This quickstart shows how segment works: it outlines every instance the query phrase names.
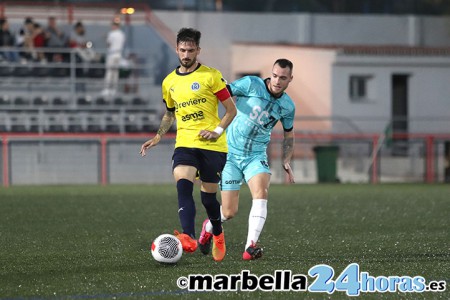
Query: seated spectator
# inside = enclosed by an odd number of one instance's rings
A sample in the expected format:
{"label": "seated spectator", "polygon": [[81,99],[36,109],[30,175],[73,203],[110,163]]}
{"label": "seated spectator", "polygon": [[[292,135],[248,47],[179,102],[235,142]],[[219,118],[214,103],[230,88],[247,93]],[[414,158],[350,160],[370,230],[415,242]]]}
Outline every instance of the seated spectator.
{"label": "seated spectator", "polygon": [[85,34],[85,28],[80,20],[74,26],[70,36],[69,46],[74,49],[77,56],[77,62],[91,62],[97,60],[97,56],[95,52],[92,48],[92,43],[86,39]]}
{"label": "seated spectator", "polygon": [[43,30],[43,29],[39,23],[35,23],[32,36],[33,40],[33,59],[36,61],[42,62],[46,62],[46,58],[44,53],[41,48],[45,48],[45,34]]}
{"label": "seated spectator", "polygon": [[32,18],[30,17],[26,17],[28,18],[25,18],[23,27],[19,29],[19,30],[16,36],[16,46],[24,49],[23,50],[19,52],[19,55],[21,62],[25,62],[32,59],[33,45],[33,39],[32,37],[34,29],[34,22]]}
{"label": "seated spectator", "polygon": [[47,55],[47,60],[54,62],[62,62],[63,60],[68,61],[68,55],[61,52],[58,53],[57,48],[64,48],[68,46],[68,39],[64,32],[58,28],[55,17],[52,16],[48,18],[48,26],[45,31],[46,41],[46,47],[51,48],[51,49]]}
{"label": "seated spectator", "polygon": [[1,48],[5,47],[6,49],[0,49],[0,58],[12,62],[16,61],[18,57],[17,52],[14,51],[14,49],[9,49],[7,48],[14,47],[15,45],[15,40],[9,29],[9,24],[6,18],[0,18],[0,46]]}

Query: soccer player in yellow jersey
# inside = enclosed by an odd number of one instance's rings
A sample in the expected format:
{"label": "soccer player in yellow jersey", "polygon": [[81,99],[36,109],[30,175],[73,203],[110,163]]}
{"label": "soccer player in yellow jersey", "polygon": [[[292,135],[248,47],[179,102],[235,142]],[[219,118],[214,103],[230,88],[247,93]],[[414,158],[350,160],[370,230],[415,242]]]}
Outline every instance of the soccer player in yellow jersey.
{"label": "soccer player in yellow jersey", "polygon": [[[196,212],[193,194],[193,188],[195,179],[198,173],[201,181],[201,199],[213,228],[213,260],[222,261],[226,252],[224,234],[222,230],[220,206],[216,196],[221,174],[226,161],[227,153],[227,143],[224,131],[232,121],[237,112],[235,105],[226,87],[226,83],[219,71],[201,64],[197,60],[200,50],[200,32],[191,28],[181,28],[177,35],[177,45],[176,52],[179,59],[180,65],[163,80],[162,87],[162,95],[167,109],[156,135],[141,146],[140,154],[144,156],[147,150],[158,144],[162,137],[177,119],[177,133],[172,168],[178,191],[179,218],[184,233],[175,231],[175,235],[179,238],[185,252],[194,252],[197,248],[197,242],[195,238],[195,216]],[[226,108],[224,116],[220,119],[218,113],[219,102]]]}

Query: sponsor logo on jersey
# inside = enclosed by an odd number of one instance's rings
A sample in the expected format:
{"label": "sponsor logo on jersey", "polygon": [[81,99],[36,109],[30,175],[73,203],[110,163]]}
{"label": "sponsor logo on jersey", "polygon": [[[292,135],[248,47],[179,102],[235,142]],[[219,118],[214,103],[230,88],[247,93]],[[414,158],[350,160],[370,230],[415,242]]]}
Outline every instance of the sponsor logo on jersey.
{"label": "sponsor logo on jersey", "polygon": [[200,104],[208,102],[206,98],[200,98],[198,99],[189,99],[188,101],[180,102],[181,103],[175,102],[176,109],[181,108],[187,107],[195,105],[199,105]]}
{"label": "sponsor logo on jersey", "polygon": [[203,111],[198,111],[193,113],[187,114],[181,117],[181,119],[183,122],[191,120],[195,121],[205,119]]}

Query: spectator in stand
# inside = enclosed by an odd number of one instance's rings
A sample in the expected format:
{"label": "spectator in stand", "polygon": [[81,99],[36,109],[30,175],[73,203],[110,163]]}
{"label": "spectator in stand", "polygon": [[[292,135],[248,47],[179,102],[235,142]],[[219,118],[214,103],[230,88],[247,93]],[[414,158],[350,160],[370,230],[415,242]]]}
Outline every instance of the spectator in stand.
{"label": "spectator in stand", "polygon": [[124,47],[125,41],[125,35],[120,28],[120,21],[116,19],[112,23],[110,33],[108,33],[107,40],[108,50],[106,58],[105,88],[102,92],[102,96],[114,96],[116,92],[118,87],[119,75],[119,68],[122,57],[122,52]]}
{"label": "spectator in stand", "polygon": [[46,44],[45,43],[46,39],[45,38],[45,34],[42,27],[39,23],[35,23],[33,32],[32,36],[33,42],[33,47],[34,51],[32,52],[33,54],[33,59],[42,63],[46,63],[46,58],[44,53],[41,48],[44,48]]}
{"label": "spectator in stand", "polygon": [[[77,77],[86,75],[89,70],[89,64],[94,61],[98,60],[97,54],[95,52],[92,48],[92,43],[86,39],[85,34],[85,28],[82,22],[78,21],[73,27],[70,37],[69,46],[74,50],[76,63],[81,65],[81,67],[77,66],[77,70],[76,75]],[[81,79],[77,78],[75,88],[77,92],[86,92],[85,82]]]}
{"label": "spectator in stand", "polygon": [[58,52],[57,48],[64,48],[68,46],[68,39],[65,33],[57,27],[56,17],[50,16],[48,19],[48,25],[45,31],[46,41],[46,47],[51,48],[47,55],[47,60],[54,62],[62,62],[63,60],[67,61],[68,57],[67,53]]}
{"label": "spectator in stand", "polygon": [[34,22],[32,18],[31,17],[27,17],[24,21],[24,25],[20,28],[16,36],[16,46],[23,49],[24,50],[19,52],[19,56],[22,63],[27,63],[25,62],[32,59],[33,45],[33,37],[32,37],[34,30]]}
{"label": "spectator in stand", "polygon": [[75,50],[77,62],[82,62],[87,63],[96,60],[96,54],[92,47],[92,43],[86,39],[85,34],[85,28],[82,22],[78,21],[74,26],[70,36],[69,47]]}
{"label": "spectator in stand", "polygon": [[16,61],[18,57],[17,52],[12,49],[7,49],[15,46],[15,39],[13,35],[11,33],[9,29],[9,24],[6,18],[0,18],[0,47],[3,48],[7,48],[5,49],[1,49],[0,52],[0,59],[12,62]]}

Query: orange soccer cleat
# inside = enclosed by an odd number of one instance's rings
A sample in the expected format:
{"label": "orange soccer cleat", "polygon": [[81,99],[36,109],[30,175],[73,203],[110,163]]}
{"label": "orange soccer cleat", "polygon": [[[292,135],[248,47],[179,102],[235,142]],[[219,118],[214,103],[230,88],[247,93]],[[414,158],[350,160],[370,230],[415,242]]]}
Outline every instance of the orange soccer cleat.
{"label": "orange soccer cleat", "polygon": [[174,234],[180,241],[182,245],[183,251],[192,253],[196,251],[198,244],[197,246],[197,241],[188,235],[183,233],[180,233],[176,230],[174,230]]}
{"label": "orange soccer cleat", "polygon": [[212,252],[213,258],[214,260],[219,262],[223,260],[225,256],[226,252],[226,248],[224,235],[223,231],[221,234],[217,236],[213,236],[213,247]]}

